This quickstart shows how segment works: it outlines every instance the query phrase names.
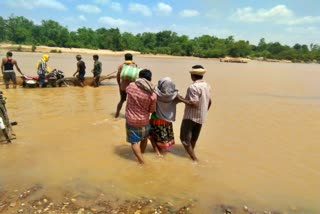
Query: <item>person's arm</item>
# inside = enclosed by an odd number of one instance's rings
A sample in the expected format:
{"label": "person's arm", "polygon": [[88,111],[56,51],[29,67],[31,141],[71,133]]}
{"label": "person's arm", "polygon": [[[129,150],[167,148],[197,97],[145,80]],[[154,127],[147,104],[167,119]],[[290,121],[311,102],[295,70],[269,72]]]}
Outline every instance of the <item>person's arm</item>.
{"label": "person's arm", "polygon": [[16,67],[18,71],[21,75],[24,75],[21,71],[16,60],[14,60],[13,63]]}
{"label": "person's arm", "polygon": [[176,99],[179,101],[184,103],[185,104],[195,108],[199,106],[199,102],[197,101],[193,101],[187,100],[180,95],[177,95]]}
{"label": "person's arm", "polygon": [[3,75],[4,67],[4,59],[2,59],[1,67],[1,71]]}
{"label": "person's arm", "polygon": [[77,69],[75,73],[74,72],[73,76],[76,76],[77,72],[78,74],[80,70],[80,66],[78,61],[77,65]]}
{"label": "person's arm", "polygon": [[154,93],[153,92],[150,98],[151,99],[151,103],[149,107],[149,113],[151,113],[155,112],[156,109],[157,95]]}
{"label": "person's arm", "polygon": [[119,88],[120,86],[120,76],[121,74],[122,66],[121,64],[118,68],[117,77],[117,81]]}

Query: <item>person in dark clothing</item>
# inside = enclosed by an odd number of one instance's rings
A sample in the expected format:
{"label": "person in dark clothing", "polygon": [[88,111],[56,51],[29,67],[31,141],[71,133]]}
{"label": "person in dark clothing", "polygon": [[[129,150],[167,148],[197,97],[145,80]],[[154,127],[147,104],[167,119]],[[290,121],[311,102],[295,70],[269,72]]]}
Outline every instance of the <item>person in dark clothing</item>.
{"label": "person in dark clothing", "polygon": [[81,86],[84,87],[84,78],[86,71],[85,72],[86,67],[85,63],[80,59],[82,59],[81,55],[77,55],[76,58],[78,62],[77,63],[77,71],[72,75],[75,76],[76,76]]}
{"label": "person in dark clothing", "polygon": [[95,87],[99,87],[99,82],[100,76],[102,72],[102,64],[99,60],[99,56],[97,55],[93,55],[94,65],[94,67],[92,71],[94,76],[93,82],[93,86]]}
{"label": "person in dark clothing", "polygon": [[11,57],[13,56],[12,52],[7,52],[6,56],[7,57],[2,59],[1,69],[3,76],[4,81],[7,89],[9,88],[9,85],[10,79],[13,83],[13,88],[16,88],[17,83],[16,80],[16,75],[14,69],[14,65],[18,71],[22,76],[23,74],[20,69],[16,60]]}

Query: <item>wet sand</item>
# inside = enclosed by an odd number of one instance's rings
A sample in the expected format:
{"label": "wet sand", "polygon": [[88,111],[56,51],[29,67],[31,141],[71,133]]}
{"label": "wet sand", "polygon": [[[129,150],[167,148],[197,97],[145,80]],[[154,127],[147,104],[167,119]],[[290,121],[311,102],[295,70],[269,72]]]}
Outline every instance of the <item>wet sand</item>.
{"label": "wet sand", "polygon": [[[221,63],[216,60],[189,58],[173,58],[149,57],[138,55],[134,59],[141,67],[152,69],[154,83],[163,76],[171,76],[183,96],[187,87],[191,82],[188,71],[193,64],[201,64],[208,69],[205,79],[210,83],[213,89],[213,106],[203,127],[196,149],[200,162],[194,165],[179,142],[179,129],[183,111],[183,105],[178,105],[177,120],[174,124],[176,145],[161,159],[156,156],[149,143],[145,156],[146,166],[139,167],[129,145],[125,140],[124,107],[119,120],[113,119],[119,96],[115,80],[108,80],[103,87],[30,89],[3,90],[7,99],[7,106],[10,119],[18,121],[19,125],[14,128],[17,138],[12,145],[1,145],[0,152],[0,210],[4,213],[16,212],[22,209],[25,214],[49,208],[57,213],[74,213],[88,211],[95,213],[140,213],[222,213],[229,210],[233,213],[263,212],[282,213],[320,213],[318,203],[319,193],[315,187],[320,186],[319,151],[320,116],[319,75],[319,65],[311,64],[296,64],[253,62],[238,64]],[[58,68],[71,75],[75,70],[76,61],[74,53],[51,54],[49,65],[53,68]],[[41,53],[13,53],[24,73],[33,74],[35,62],[41,57]],[[113,72],[123,60],[122,56],[101,55],[104,75]],[[82,55],[89,69],[92,65],[92,53]]]}

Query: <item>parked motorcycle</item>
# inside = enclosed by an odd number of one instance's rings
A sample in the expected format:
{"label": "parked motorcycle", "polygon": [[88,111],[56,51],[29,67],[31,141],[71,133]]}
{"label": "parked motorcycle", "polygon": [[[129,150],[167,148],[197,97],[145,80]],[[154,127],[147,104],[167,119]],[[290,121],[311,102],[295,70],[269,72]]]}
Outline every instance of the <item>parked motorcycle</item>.
{"label": "parked motorcycle", "polygon": [[12,141],[10,140],[15,139],[16,139],[16,137],[13,131],[12,126],[17,125],[17,122],[10,122],[7,112],[6,105],[5,107],[6,102],[4,96],[3,98],[3,93],[4,92],[0,91],[0,130],[0,143],[11,143]]}
{"label": "parked motorcycle", "polygon": [[[64,74],[63,71],[55,69],[54,69],[46,75],[45,84],[44,82],[44,87],[55,87],[59,85],[59,86],[61,85],[57,84],[58,81],[64,78]],[[22,84],[23,87],[31,87],[29,88],[39,87],[39,76],[23,75],[21,77],[23,81]]]}

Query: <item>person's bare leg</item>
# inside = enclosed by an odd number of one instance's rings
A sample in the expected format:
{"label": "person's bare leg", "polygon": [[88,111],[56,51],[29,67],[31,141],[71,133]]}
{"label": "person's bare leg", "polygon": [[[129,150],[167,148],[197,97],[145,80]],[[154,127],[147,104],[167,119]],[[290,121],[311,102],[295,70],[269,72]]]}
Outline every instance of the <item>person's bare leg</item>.
{"label": "person's bare leg", "polygon": [[122,107],[124,102],[124,100],[120,100],[117,106],[117,110],[115,116],[115,118],[118,118]]}
{"label": "person's bare leg", "polygon": [[139,143],[134,143],[136,144],[131,144],[132,149],[134,153],[137,158],[139,163],[142,164],[144,164],[144,160],[142,155]]}
{"label": "person's bare leg", "polygon": [[142,153],[144,153],[148,142],[148,138],[144,138],[140,143],[141,154]]}
{"label": "person's bare leg", "polygon": [[7,143],[12,143],[8,134],[6,130],[7,129],[2,129],[3,134],[5,137],[7,141]]}
{"label": "person's bare leg", "polygon": [[197,141],[191,140],[191,144],[193,151],[195,147]]}
{"label": "person's bare leg", "polygon": [[187,152],[190,156],[193,161],[198,161],[198,160],[191,145],[188,146],[184,145],[184,147]]}
{"label": "person's bare leg", "polygon": [[155,143],[152,139],[151,142],[153,148],[157,155],[161,157],[162,156],[163,156],[160,151],[160,150],[157,145],[156,142]]}

